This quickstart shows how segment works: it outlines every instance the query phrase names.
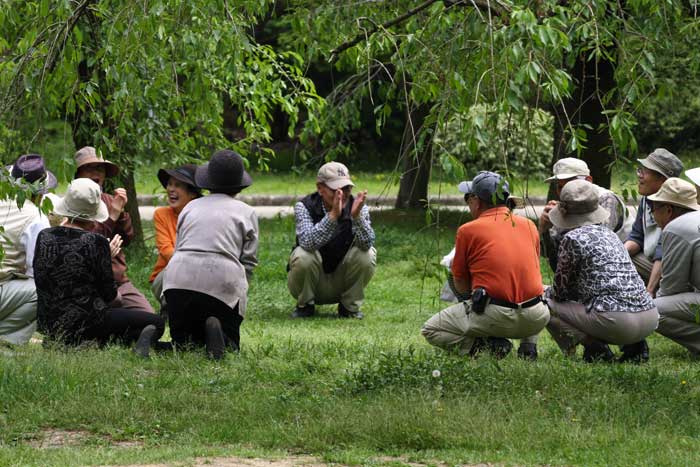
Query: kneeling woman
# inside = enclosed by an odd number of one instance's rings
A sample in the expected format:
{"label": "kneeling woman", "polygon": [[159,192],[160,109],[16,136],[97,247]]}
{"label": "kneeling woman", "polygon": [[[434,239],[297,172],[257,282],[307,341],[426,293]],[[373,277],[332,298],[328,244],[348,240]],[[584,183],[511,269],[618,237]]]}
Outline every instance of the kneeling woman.
{"label": "kneeling woman", "polygon": [[99,185],[87,178],[80,178],[72,181],[64,198],[57,201],[53,210],[54,214],[67,218],[63,225],[42,230],[37,239],[34,261],[35,278],[38,300],[38,330],[50,339],[70,345],[77,345],[87,341],[95,341],[101,345],[113,340],[128,343],[136,342],[135,352],[144,357],[148,356],[150,348],[164,332],[164,320],[157,315],[143,311],[111,308],[107,305],[117,297],[117,285],[112,275],[111,258],[119,252],[121,242],[118,236],[111,242],[101,235],[88,231],[94,221],[101,222],[108,218],[107,206],[100,199],[101,191]]}
{"label": "kneeling woman", "polygon": [[239,350],[239,329],[246,309],[248,281],[257,263],[258,223],[255,211],[248,205],[235,199],[236,194],[253,183],[245,169],[241,156],[232,151],[222,150],[215,153],[208,163],[196,168],[195,181],[198,187],[210,190],[212,194],[190,201],[178,216],[176,250],[165,270],[163,291],[167,302],[172,340],[176,345],[190,343],[205,345],[208,355],[214,359],[222,358],[226,349]]}
{"label": "kneeling woman", "polygon": [[548,292],[551,318],[547,328],[563,352],[568,355],[574,354],[579,343],[584,346],[584,361],[611,361],[614,356],[607,344],[621,345],[623,352],[620,361],[642,362],[648,360],[648,348],[644,339],[656,330],[658,319],[658,312],[624,246],[615,233],[601,224],[610,214],[598,204],[598,195],[593,185],[585,180],[575,180],[566,184],[561,192],[559,205],[550,211],[550,219],[554,226],[564,231],[558,252],[558,264],[553,287]]}

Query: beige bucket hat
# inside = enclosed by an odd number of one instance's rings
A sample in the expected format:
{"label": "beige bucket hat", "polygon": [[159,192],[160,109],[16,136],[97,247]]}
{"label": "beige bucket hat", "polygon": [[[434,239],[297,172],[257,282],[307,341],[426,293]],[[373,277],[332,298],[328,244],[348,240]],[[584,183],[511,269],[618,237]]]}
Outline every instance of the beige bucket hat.
{"label": "beige bucket hat", "polygon": [[700,210],[700,205],[697,201],[697,192],[694,185],[679,178],[672,177],[667,179],[656,193],[646,197],[653,202],[662,203],[697,211]]}
{"label": "beige bucket hat", "polygon": [[52,198],[52,204],[54,204],[53,213],[56,215],[71,218],[75,218],[100,222],[104,222],[109,217],[107,205],[101,200],[101,191],[99,185],[87,178],[79,178],[74,180],[69,184],[68,189],[64,197],[55,201]]}
{"label": "beige bucket hat", "polygon": [[562,189],[558,205],[551,210],[549,214],[550,220],[555,227],[562,229],[571,229],[582,226],[602,223],[609,218],[610,213],[604,208],[599,205],[599,195],[594,185],[585,180],[574,180],[566,184]]}

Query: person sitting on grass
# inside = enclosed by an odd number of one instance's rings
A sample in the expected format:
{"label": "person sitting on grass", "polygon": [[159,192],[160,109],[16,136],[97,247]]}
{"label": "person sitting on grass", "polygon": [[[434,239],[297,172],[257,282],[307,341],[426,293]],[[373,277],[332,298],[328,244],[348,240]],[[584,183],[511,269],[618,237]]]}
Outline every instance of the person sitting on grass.
{"label": "person sitting on grass", "polygon": [[[609,218],[602,224],[613,231],[623,240],[627,239],[631,226],[632,218],[628,223],[627,209],[622,198],[611,191],[594,184],[595,188],[599,195],[599,204],[609,212]],[[562,158],[555,163],[553,169],[553,175],[545,180],[545,182],[556,183],[556,196],[560,197],[562,188],[572,180],[584,180],[593,183],[590,171],[585,161],[575,158]],[[558,201],[550,200],[545,207],[539,219],[538,226],[542,242],[542,251],[547,258],[552,271],[556,272],[560,234],[549,220],[549,213],[553,207],[557,205]]]}
{"label": "person sitting on grass", "polygon": [[120,252],[121,238],[116,234],[111,242],[101,235],[90,231],[94,222],[104,222],[109,216],[108,207],[100,200],[101,190],[97,184],[86,178],[79,178],[72,181],[64,198],[57,202],[53,209],[55,214],[67,218],[63,225],[42,230],[38,236],[34,261],[35,279],[38,298],[38,331],[45,335],[48,343],[53,341],[69,345],[79,345],[92,340],[101,346],[112,340],[127,344],[135,342],[134,352],[143,357],[148,357],[151,348],[163,334],[165,323],[161,317],[147,311],[109,307],[117,294],[117,286],[112,272],[111,259]]}
{"label": "person sitting on grass", "polygon": [[204,344],[209,358],[222,359],[227,349],[238,351],[240,344],[240,326],[245,315],[249,282],[257,264],[258,220],[252,207],[234,198],[238,193],[252,184],[252,179],[245,170],[243,160],[240,155],[230,150],[220,150],[213,154],[209,162],[196,168],[195,185],[210,191],[209,195],[190,201],[178,215],[176,250],[164,271],[163,289],[166,300],[172,340],[175,345]]}
{"label": "person sitting on grass", "polygon": [[593,185],[583,180],[570,181],[562,190],[559,203],[549,213],[550,221],[562,233],[558,256],[558,263],[553,286],[547,290],[547,303],[552,314],[547,329],[565,355],[574,355],[578,344],[584,345],[583,361],[612,361],[615,357],[608,344],[623,345],[623,353],[618,362],[644,362],[648,360],[648,348],[644,339],[656,329],[658,318],[657,309],[622,242],[610,229],[603,225],[610,213],[599,204],[599,194]]}
{"label": "person sitting on grass", "polygon": [[698,320],[698,313],[700,307],[700,242],[698,228],[700,224],[700,206],[697,202],[696,190],[693,185],[678,178],[668,178],[656,193],[647,197],[652,204],[652,211],[657,224],[662,230],[662,241],[663,260],[660,286],[655,302],[660,316],[657,332],[685,347],[694,359],[700,358],[700,324]]}
{"label": "person sitting on grass", "polygon": [[364,290],[374,273],[376,266],[375,234],[370,221],[369,208],[365,205],[366,191],[359,192],[356,197],[352,196],[353,183],[346,165],[336,162],[328,162],[320,168],[317,175],[317,191],[307,196],[295,205],[296,234],[296,245],[291,254],[288,265],[288,289],[297,302],[292,318],[307,318],[315,315],[315,304],[338,304],[338,317],[362,319],[364,315],[360,310],[364,297]]}
{"label": "person sitting on grass", "polygon": [[10,179],[22,189],[31,191],[32,196],[19,206],[14,198],[0,200],[0,224],[3,230],[0,234],[0,245],[4,252],[0,266],[0,342],[14,345],[23,344],[29,341],[36,328],[37,300],[35,283],[33,279],[33,259],[37,237],[40,231],[49,227],[48,217],[40,212],[42,197],[58,184],[54,175],[46,169],[43,158],[37,154],[21,155],[10,168],[9,173]]}
{"label": "person sitting on grass", "polygon": [[[116,188],[113,195],[104,192],[105,179],[117,176],[120,168],[115,164],[102,158],[93,147],[85,146],[75,153],[76,170],[74,179],[87,178],[98,184],[102,191],[101,198],[108,208],[108,217],[101,222],[91,222],[91,231],[98,233],[111,240],[116,234],[121,237],[124,246],[128,246],[134,235],[131,219],[125,208],[128,199],[125,188]],[[121,250],[112,260],[112,266],[115,279],[118,285],[118,295],[114,305],[122,308],[147,311],[152,313],[153,309],[147,299],[132,283],[126,275],[127,266],[124,254]]]}
{"label": "person sitting on grass", "polygon": [[[201,197],[201,190],[196,185],[194,180],[196,165],[192,164],[186,164],[174,169],[160,169],[157,175],[160,182],[167,192],[167,206],[157,208],[154,212],[153,218],[156,245],[158,252],[157,260],[149,280],[151,284],[153,294],[163,307],[164,303],[162,294],[163,282],[163,272],[174,252],[176,243],[176,233],[178,217],[180,213],[187,204],[194,199]],[[166,315],[165,310],[161,307],[161,314]]]}
{"label": "person sitting on grass", "polygon": [[430,344],[447,349],[454,349],[463,354],[475,355],[486,348],[497,358],[505,357],[513,347],[508,338],[522,339],[517,356],[533,360],[537,358],[536,337],[549,320],[549,312],[542,300],[543,289],[539,261],[539,237],[533,221],[512,213],[506,204],[510,195],[509,184],[497,173],[482,171],[471,182],[467,182],[459,189],[464,192],[473,220],[462,225],[458,230],[455,243],[455,253],[451,268],[455,291],[462,301],[435,314],[423,325],[422,334]]}

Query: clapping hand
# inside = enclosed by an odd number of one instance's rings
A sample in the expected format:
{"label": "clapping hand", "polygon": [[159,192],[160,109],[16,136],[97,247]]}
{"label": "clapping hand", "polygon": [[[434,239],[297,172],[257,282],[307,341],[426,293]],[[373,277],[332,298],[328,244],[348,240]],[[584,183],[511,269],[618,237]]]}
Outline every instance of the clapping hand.
{"label": "clapping hand", "polygon": [[367,189],[358,193],[354,199],[353,204],[351,208],[351,215],[353,219],[357,219],[365,203],[366,198],[367,194]]}
{"label": "clapping hand", "polygon": [[331,219],[336,220],[341,217],[343,208],[344,208],[345,200],[344,194],[342,189],[336,189],[334,193],[331,209],[329,215]]}
{"label": "clapping hand", "polygon": [[110,206],[109,207],[109,215],[112,220],[116,221],[124,210],[125,206],[127,203],[128,199],[126,190],[123,188],[117,188],[114,193],[114,197]]}
{"label": "clapping hand", "polygon": [[123,241],[120,235],[119,234],[115,234],[113,238],[111,240],[109,246],[110,244],[110,254],[112,258],[116,257],[120,252]]}

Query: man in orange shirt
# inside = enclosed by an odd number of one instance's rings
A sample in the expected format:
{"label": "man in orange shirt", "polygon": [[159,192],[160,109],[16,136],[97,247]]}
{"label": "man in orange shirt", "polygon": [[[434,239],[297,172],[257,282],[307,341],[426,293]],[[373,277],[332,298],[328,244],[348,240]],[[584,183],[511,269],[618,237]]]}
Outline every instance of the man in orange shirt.
{"label": "man in orange shirt", "polygon": [[481,171],[471,182],[462,182],[459,187],[474,219],[459,228],[456,237],[456,252],[451,268],[456,291],[469,298],[434,315],[423,325],[422,334],[430,344],[447,349],[456,349],[462,354],[474,355],[484,348],[488,348],[496,357],[503,357],[510,352],[512,345],[508,338],[522,339],[517,355],[533,360],[537,358],[536,342],[538,334],[549,321],[549,311],[541,299],[543,291],[539,259],[539,239],[537,228],[532,221],[512,213],[505,204],[510,195],[508,183],[497,173]]}

